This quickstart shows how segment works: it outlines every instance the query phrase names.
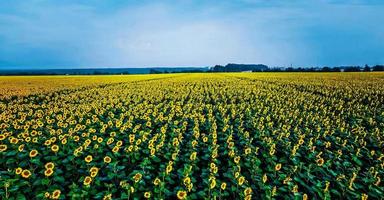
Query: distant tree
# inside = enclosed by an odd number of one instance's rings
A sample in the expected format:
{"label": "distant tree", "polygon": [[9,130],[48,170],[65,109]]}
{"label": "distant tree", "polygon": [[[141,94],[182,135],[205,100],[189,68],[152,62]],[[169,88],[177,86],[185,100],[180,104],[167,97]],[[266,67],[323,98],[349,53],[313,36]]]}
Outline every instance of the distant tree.
{"label": "distant tree", "polygon": [[321,71],[324,72],[331,72],[331,68],[326,66],[322,68]]}
{"label": "distant tree", "polygon": [[374,67],[373,65],[372,71],[384,71],[384,65],[375,65]]}
{"label": "distant tree", "polygon": [[356,66],[350,66],[348,67],[347,67],[343,70],[346,72],[360,72],[360,70],[361,72],[360,67]]}
{"label": "distant tree", "polygon": [[150,69],[149,74],[159,74],[163,72],[153,69]]}
{"label": "distant tree", "polygon": [[371,68],[366,64],[363,70],[363,71],[367,72],[371,71]]}
{"label": "distant tree", "polygon": [[340,67],[334,67],[330,70],[333,72],[341,72],[341,71]]}

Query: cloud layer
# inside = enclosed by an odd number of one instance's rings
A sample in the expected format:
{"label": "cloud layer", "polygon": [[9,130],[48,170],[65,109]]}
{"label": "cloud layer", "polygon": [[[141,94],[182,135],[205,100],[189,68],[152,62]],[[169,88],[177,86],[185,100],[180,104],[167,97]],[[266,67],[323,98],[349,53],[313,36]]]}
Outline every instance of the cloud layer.
{"label": "cloud layer", "polygon": [[384,5],[379,1],[365,1],[359,0],[351,1],[333,0],[313,1],[251,0],[233,1],[161,1],[104,1],[98,0],[84,1],[46,1],[42,0],[18,1],[0,1],[0,69],[11,68],[119,67],[178,66],[205,66],[230,62],[245,63],[263,63],[273,66],[287,66],[292,64],[296,66],[355,65],[384,63],[384,29],[381,25],[381,13],[384,9]]}

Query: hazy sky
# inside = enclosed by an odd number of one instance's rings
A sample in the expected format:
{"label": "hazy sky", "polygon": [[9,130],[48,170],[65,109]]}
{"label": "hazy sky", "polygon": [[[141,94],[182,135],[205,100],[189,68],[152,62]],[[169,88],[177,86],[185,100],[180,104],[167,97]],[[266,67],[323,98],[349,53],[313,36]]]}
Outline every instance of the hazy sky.
{"label": "hazy sky", "polygon": [[217,64],[236,63],[262,63],[272,66],[304,66],[384,64],[384,0],[378,0],[224,0],[213,1],[205,0],[163,1],[135,0],[130,1],[116,0],[50,0],[0,0],[0,69],[17,68],[53,68],[128,67],[181,66],[209,66]]}

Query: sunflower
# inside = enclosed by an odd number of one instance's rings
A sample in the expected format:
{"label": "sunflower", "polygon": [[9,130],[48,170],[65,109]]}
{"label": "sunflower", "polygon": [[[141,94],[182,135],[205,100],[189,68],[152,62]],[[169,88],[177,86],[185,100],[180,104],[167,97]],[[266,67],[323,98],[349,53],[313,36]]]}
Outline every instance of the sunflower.
{"label": "sunflower", "polygon": [[172,170],[172,165],[167,165],[166,169],[166,173],[169,174]]}
{"label": "sunflower", "polygon": [[196,156],[197,152],[193,152],[189,157],[189,159],[193,161],[196,160]]}
{"label": "sunflower", "polygon": [[251,151],[251,148],[246,148],[245,151],[246,156],[247,155],[251,153],[252,149]]}
{"label": "sunflower", "polygon": [[110,163],[111,162],[111,158],[109,156],[105,156],[104,159],[105,164],[106,163]]}
{"label": "sunflower", "polygon": [[51,150],[54,152],[58,152],[59,148],[59,146],[55,144],[56,145],[52,145]]}
{"label": "sunflower", "polygon": [[227,185],[224,181],[221,185],[221,189],[224,190],[225,190]]}
{"label": "sunflower", "polygon": [[280,170],[282,166],[281,163],[279,163],[275,165],[275,171],[279,171]]}
{"label": "sunflower", "polygon": [[117,153],[119,151],[120,147],[119,146],[115,146],[112,150],[113,153]]}
{"label": "sunflower", "polygon": [[210,189],[211,189],[215,188],[216,184],[216,181],[214,177],[212,180],[211,178]]}
{"label": "sunflower", "polygon": [[90,176],[86,176],[83,182],[84,185],[86,186],[90,185],[91,181],[92,183],[92,178]]}
{"label": "sunflower", "polygon": [[36,150],[31,150],[29,154],[29,155],[31,158],[35,157],[38,153],[38,151]]}
{"label": "sunflower", "polygon": [[52,175],[53,173],[53,169],[51,168],[47,168],[44,173],[46,177],[48,177]]}
{"label": "sunflower", "polygon": [[104,200],[112,200],[112,194],[108,194],[104,196],[103,199]]}
{"label": "sunflower", "polygon": [[308,198],[308,196],[305,192],[303,195],[303,200],[307,200]]}
{"label": "sunflower", "polygon": [[85,157],[85,161],[88,163],[90,163],[92,161],[92,157],[93,156],[89,155]]}
{"label": "sunflower", "polygon": [[7,145],[0,145],[0,152],[2,152],[6,150],[7,150]]}
{"label": "sunflower", "polygon": [[252,193],[252,189],[249,187],[247,187],[244,191],[244,195],[247,196],[251,195]]}
{"label": "sunflower", "polygon": [[22,145],[19,145],[18,150],[20,152],[22,152],[24,149],[24,144],[20,144]]}
{"label": "sunflower", "polygon": [[361,199],[364,200],[368,200],[368,195],[364,193],[361,195]]}
{"label": "sunflower", "polygon": [[190,177],[185,177],[183,181],[184,185],[188,185],[192,182],[191,181]]}
{"label": "sunflower", "polygon": [[22,172],[23,171],[22,168],[19,167],[15,169],[15,173],[18,175],[20,175]]}
{"label": "sunflower", "polygon": [[145,198],[148,199],[151,197],[151,192],[145,192],[144,195]]}
{"label": "sunflower", "polygon": [[99,170],[99,168],[95,167],[91,167],[90,170],[90,172],[96,172],[96,174]]}
{"label": "sunflower", "polygon": [[136,183],[140,181],[142,177],[142,174],[140,173],[136,173],[133,178],[135,182]]}
{"label": "sunflower", "polygon": [[181,200],[186,198],[187,196],[187,192],[182,190],[179,190],[177,193],[177,198]]}
{"label": "sunflower", "polygon": [[234,161],[237,165],[238,164],[240,160],[240,156],[236,156],[234,159]]}
{"label": "sunflower", "polygon": [[238,178],[238,183],[240,186],[243,185],[243,184],[245,180],[244,176],[240,176],[242,177]]}
{"label": "sunflower", "polygon": [[50,197],[50,193],[49,192],[45,192],[44,197],[48,199]]}
{"label": "sunflower", "polygon": [[324,159],[322,158],[320,158],[316,160],[316,162],[318,166],[322,166],[324,163]]}
{"label": "sunflower", "polygon": [[59,199],[60,195],[61,195],[61,191],[57,189],[58,190],[53,191],[52,195],[52,199]]}
{"label": "sunflower", "polygon": [[155,178],[155,180],[153,182],[154,185],[156,186],[160,184],[161,182],[162,181],[158,178]]}
{"label": "sunflower", "polygon": [[25,169],[26,170],[23,170],[21,174],[23,178],[29,178],[31,176],[31,172],[29,170]]}
{"label": "sunflower", "polygon": [[265,174],[264,173],[262,180],[264,184],[268,179],[267,175]]}

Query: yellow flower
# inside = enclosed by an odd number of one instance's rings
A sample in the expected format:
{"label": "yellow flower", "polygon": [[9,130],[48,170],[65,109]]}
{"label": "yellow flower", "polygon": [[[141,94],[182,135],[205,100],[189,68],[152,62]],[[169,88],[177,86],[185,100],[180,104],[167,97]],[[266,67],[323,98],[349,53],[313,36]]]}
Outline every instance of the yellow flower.
{"label": "yellow flower", "polygon": [[245,149],[245,153],[246,155],[250,154],[252,150],[251,151],[251,147],[250,149],[249,147]]}
{"label": "yellow flower", "polygon": [[193,161],[196,159],[197,152],[193,152],[190,156],[190,160]]}
{"label": "yellow flower", "polygon": [[279,163],[275,165],[275,170],[278,171],[281,169],[282,165]]}
{"label": "yellow flower", "polygon": [[91,185],[89,184],[92,182],[92,178],[90,176],[86,176],[83,182],[85,186]]}
{"label": "yellow flower", "polygon": [[15,173],[18,175],[20,175],[22,172],[23,171],[22,168],[19,167],[15,169]]}
{"label": "yellow flower", "polygon": [[20,144],[22,145],[19,145],[18,150],[20,152],[24,150],[24,144]]}
{"label": "yellow flower", "polygon": [[104,196],[103,199],[104,200],[112,200],[112,194],[108,194]]}
{"label": "yellow flower", "polygon": [[5,152],[3,151],[7,150],[7,145],[0,145],[0,152]]}
{"label": "yellow flower", "polygon": [[23,178],[29,178],[31,176],[31,172],[29,170],[25,169],[26,170],[23,170],[21,174]]}
{"label": "yellow flower", "polygon": [[186,186],[190,184],[191,182],[191,181],[190,177],[185,177],[183,181],[184,185],[186,185]]}
{"label": "yellow flower", "polygon": [[221,189],[224,190],[225,190],[227,185],[224,181],[221,185]]}
{"label": "yellow flower", "polygon": [[57,152],[59,150],[59,146],[55,144],[56,145],[52,145],[51,149],[53,152]]}
{"label": "yellow flower", "polygon": [[244,195],[247,196],[251,195],[252,193],[252,189],[249,187],[247,187],[244,191]]}
{"label": "yellow flower", "polygon": [[45,192],[44,197],[48,199],[50,197],[50,193],[49,192]]}
{"label": "yellow flower", "polygon": [[322,166],[324,163],[324,159],[322,158],[320,158],[316,160],[316,162],[318,166]]}
{"label": "yellow flower", "polygon": [[136,173],[133,178],[136,183],[140,181],[142,177],[142,174],[140,173]]}
{"label": "yellow flower", "polygon": [[240,186],[244,183],[245,179],[242,175],[239,179],[238,177],[238,183]]}
{"label": "yellow flower", "polygon": [[145,192],[144,195],[145,198],[149,199],[151,196],[151,192]]}
{"label": "yellow flower", "polygon": [[297,193],[298,191],[298,185],[295,185],[292,189],[293,194],[294,193]]}
{"label": "yellow flower", "polygon": [[238,157],[237,155],[234,159],[234,161],[237,165],[239,163],[240,159],[239,155]]}
{"label": "yellow flower", "polygon": [[46,177],[47,176],[48,177],[52,175],[53,173],[53,169],[51,168],[47,168],[44,173]]}
{"label": "yellow flower", "polygon": [[364,193],[363,193],[361,197],[362,200],[368,200],[368,195]]}
{"label": "yellow flower", "polygon": [[120,148],[117,146],[115,146],[112,150],[113,153],[117,153],[118,152]]}
{"label": "yellow flower", "polygon": [[308,196],[305,192],[303,195],[303,200],[307,200],[308,198]]}
{"label": "yellow flower", "polygon": [[216,182],[215,178],[212,178],[211,181],[210,185],[210,189],[212,189],[216,186]]}
{"label": "yellow flower", "polygon": [[109,156],[105,156],[104,159],[105,164],[106,163],[110,163],[111,162],[111,158]]}
{"label": "yellow flower", "polygon": [[262,179],[263,183],[267,183],[265,182],[269,179],[268,178],[266,174],[264,174]]}
{"label": "yellow flower", "polygon": [[59,199],[60,195],[61,195],[61,191],[59,190],[55,190],[52,194],[52,199]]}
{"label": "yellow flower", "polygon": [[156,178],[153,182],[154,185],[156,186],[160,184],[161,182],[162,181],[158,178]]}
{"label": "yellow flower", "polygon": [[48,169],[53,169],[55,166],[53,162],[49,162],[45,164],[45,168]]}
{"label": "yellow flower", "polygon": [[31,158],[35,157],[38,153],[38,151],[36,150],[31,150],[29,154],[29,155]]}
{"label": "yellow flower", "polygon": [[93,156],[89,155],[85,157],[85,161],[88,163],[90,163],[92,161],[92,157]]}
{"label": "yellow flower", "polygon": [[172,165],[167,165],[166,172],[168,175],[172,170]]}
{"label": "yellow flower", "polygon": [[180,200],[185,199],[187,196],[187,192],[182,190],[179,190],[177,193],[177,198]]}

